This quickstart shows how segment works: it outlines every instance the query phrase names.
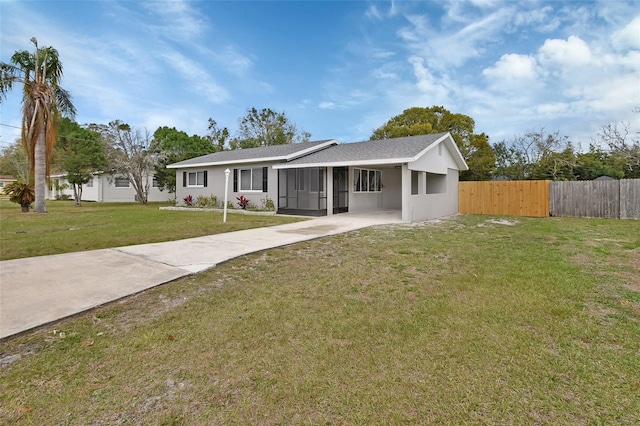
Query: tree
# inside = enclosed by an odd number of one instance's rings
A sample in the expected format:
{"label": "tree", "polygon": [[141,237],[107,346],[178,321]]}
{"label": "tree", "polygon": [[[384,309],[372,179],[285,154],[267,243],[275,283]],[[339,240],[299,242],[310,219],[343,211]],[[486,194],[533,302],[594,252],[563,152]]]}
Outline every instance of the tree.
{"label": "tree", "polygon": [[209,123],[208,128],[209,134],[204,137],[209,141],[211,145],[215,147],[215,151],[211,152],[216,152],[225,150],[230,137],[229,131],[226,127],[222,128],[219,128],[216,121],[212,118],[208,118]]}
{"label": "tree", "polygon": [[49,173],[49,168],[57,135],[58,118],[62,115],[73,117],[75,113],[70,94],[58,85],[64,71],[57,50],[52,47],[45,47],[39,48],[36,39],[32,38],[35,49],[33,53],[24,50],[15,52],[11,59],[12,65],[0,61],[0,102],[12,88],[14,83],[23,84],[23,90],[22,141],[30,163],[32,180],[35,184],[35,212],[45,212],[46,179]]}
{"label": "tree", "polygon": [[514,180],[537,179],[555,179],[574,180],[572,173],[568,171],[567,167],[572,168],[575,164],[573,148],[566,136],[560,136],[558,131],[551,133],[547,133],[544,128],[539,131],[516,136],[509,142],[503,141],[495,144],[493,150],[496,157],[496,174]]}
{"label": "tree", "polygon": [[[640,178],[640,134],[630,135],[629,129],[630,127],[629,123],[621,122],[619,125],[615,123],[610,123],[602,127],[596,138],[592,142],[593,145],[603,149],[608,149],[614,161],[622,165],[625,178]],[[635,110],[640,113],[640,108]]]}
{"label": "tree", "polygon": [[3,148],[0,152],[0,175],[11,175],[23,182],[28,182],[30,174],[30,166],[23,146],[21,141],[18,141]]}
{"label": "tree", "polygon": [[109,164],[108,169],[112,172],[126,176],[136,193],[138,201],[142,204],[146,204],[148,200],[149,182],[154,166],[155,161],[151,147],[152,140],[147,131],[142,132],[131,128],[128,124],[115,120],[106,125],[91,125],[88,129],[97,131],[101,134],[106,157]]}
{"label": "tree", "polygon": [[310,137],[309,133],[303,131],[299,131],[295,125],[291,123],[284,113],[277,113],[270,109],[263,109],[259,111],[255,108],[248,109],[247,115],[239,120],[239,124],[238,137],[231,141],[231,149],[242,149],[302,142],[308,141]]}
{"label": "tree", "polygon": [[99,134],[93,131],[83,128],[76,123],[68,119],[63,119],[61,123],[59,139],[57,145],[61,149],[62,165],[67,174],[67,179],[74,191],[74,198],[76,206],[80,206],[82,197],[83,186],[92,179],[94,173],[100,171],[107,166],[106,158]]}
{"label": "tree", "polygon": [[166,168],[167,165],[192,158],[212,153],[223,149],[228,137],[228,129],[218,129],[215,120],[209,118],[209,125],[210,135],[202,137],[196,135],[190,136],[186,133],[173,128],[166,127],[161,127],[157,129],[153,136],[152,149],[156,158],[156,162],[154,166],[156,182],[161,190],[165,189],[170,193],[175,193],[176,183],[176,175],[175,170],[170,170]]}
{"label": "tree", "polygon": [[453,113],[441,106],[434,106],[426,108],[415,107],[404,110],[402,114],[395,116],[373,132],[371,139],[376,140],[445,132],[449,132],[456,143],[470,169],[460,175],[462,180],[483,180],[490,179],[495,169],[495,157],[488,140],[488,136],[483,133],[479,134],[474,133],[475,122],[472,118],[463,114]]}
{"label": "tree", "polygon": [[615,160],[609,153],[604,151],[592,144],[588,153],[577,153],[577,164],[575,170],[575,175],[577,180],[592,180],[602,176],[608,176],[617,179],[624,178],[624,167],[620,164],[616,164]]}

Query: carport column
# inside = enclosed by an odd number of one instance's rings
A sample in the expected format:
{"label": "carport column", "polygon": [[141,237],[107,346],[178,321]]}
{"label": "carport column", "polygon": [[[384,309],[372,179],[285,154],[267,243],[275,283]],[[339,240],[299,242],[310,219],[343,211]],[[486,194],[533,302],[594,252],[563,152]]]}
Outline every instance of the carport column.
{"label": "carport column", "polygon": [[409,170],[407,163],[403,163],[401,171],[401,180],[402,202],[402,212],[401,216],[403,221],[411,221],[411,187],[412,183],[411,178],[411,170]]}
{"label": "carport column", "polygon": [[333,166],[328,166],[326,172],[326,192],[327,198],[326,202],[327,210],[327,215],[333,215],[333,189],[334,191],[333,184]]}

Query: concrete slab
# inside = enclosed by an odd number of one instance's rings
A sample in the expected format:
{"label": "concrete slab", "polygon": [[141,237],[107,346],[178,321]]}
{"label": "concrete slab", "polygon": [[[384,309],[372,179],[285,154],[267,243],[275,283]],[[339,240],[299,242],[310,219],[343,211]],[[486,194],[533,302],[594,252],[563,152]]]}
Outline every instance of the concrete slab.
{"label": "concrete slab", "polygon": [[19,259],[0,262],[0,339],[37,326],[66,317],[176,279],[191,274],[188,270],[168,266],[110,249]]}
{"label": "concrete slab", "polygon": [[255,252],[308,240],[347,232],[371,226],[398,223],[402,223],[399,211],[358,214],[348,213],[277,226],[240,231],[169,242],[139,245],[100,250],[12,260],[0,262],[0,339],[4,338],[139,292],[193,273],[201,272],[229,259]]}

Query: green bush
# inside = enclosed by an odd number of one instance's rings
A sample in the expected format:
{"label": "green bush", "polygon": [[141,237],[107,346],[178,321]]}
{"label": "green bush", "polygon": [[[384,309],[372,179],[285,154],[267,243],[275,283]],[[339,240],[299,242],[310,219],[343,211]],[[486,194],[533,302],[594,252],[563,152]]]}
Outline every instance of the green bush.
{"label": "green bush", "polygon": [[210,202],[210,198],[202,195],[198,195],[196,199],[196,206],[201,208],[208,207]]}

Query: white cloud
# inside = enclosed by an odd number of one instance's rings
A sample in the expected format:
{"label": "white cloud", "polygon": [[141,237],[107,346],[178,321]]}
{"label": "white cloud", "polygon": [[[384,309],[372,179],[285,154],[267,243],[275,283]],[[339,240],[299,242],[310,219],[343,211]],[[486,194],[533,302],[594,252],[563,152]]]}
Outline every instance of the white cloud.
{"label": "white cloud", "polygon": [[487,77],[497,81],[504,80],[512,81],[513,80],[530,80],[534,79],[538,76],[537,69],[537,64],[536,59],[528,55],[514,54],[505,54],[500,59],[493,67],[484,69],[483,74]]}
{"label": "white cloud", "polygon": [[187,82],[186,90],[193,92],[197,92],[208,101],[214,103],[219,103],[223,102],[229,98],[228,92],[214,81],[210,73],[201,68],[198,64],[178,52],[168,50],[162,55],[167,64],[177,71]]}
{"label": "white cloud", "polygon": [[557,39],[548,39],[539,50],[539,58],[541,62],[552,63],[562,66],[577,67],[589,64],[592,56],[591,51],[587,43],[580,38],[572,35],[567,40]]}
{"label": "white cloud", "polygon": [[536,112],[544,116],[553,117],[564,115],[566,115],[570,112],[571,108],[569,104],[562,102],[553,103],[541,104],[536,107]]}
{"label": "white cloud", "polygon": [[611,38],[613,46],[618,50],[633,49],[640,49],[640,16],[637,16],[623,28],[613,34]]}
{"label": "white cloud", "polygon": [[366,17],[372,20],[376,20],[377,21],[382,20],[383,17],[381,12],[378,9],[377,5],[373,4],[375,5],[370,5],[365,13]]}
{"label": "white cloud", "polygon": [[539,9],[525,10],[519,11],[514,14],[513,23],[518,27],[527,27],[532,26],[538,32],[550,32],[558,28],[561,24],[560,19],[555,15],[556,13],[551,6],[546,6]]}
{"label": "white cloud", "polygon": [[[510,19],[513,12],[512,8],[502,8],[485,15],[471,20],[458,30],[456,25],[433,25],[428,22],[426,15],[411,15],[406,18],[412,26],[399,29],[398,36],[408,44],[408,48],[413,54],[424,57],[432,68],[444,69],[450,66],[459,67],[471,59],[481,57],[486,51],[488,46],[503,29]],[[456,24],[463,22],[463,17],[456,17]]]}
{"label": "white cloud", "polygon": [[235,74],[243,74],[253,67],[254,62],[251,58],[236,51],[234,47],[228,46],[223,49],[221,53],[212,53],[218,63],[222,65],[227,69]]}
{"label": "white cloud", "polygon": [[141,3],[144,8],[156,15],[152,24],[147,25],[148,29],[158,35],[167,36],[172,40],[178,39],[185,40],[191,40],[200,36],[204,33],[208,25],[202,17],[203,15],[196,10],[192,8],[189,2],[180,0],[173,0],[171,1],[154,1]]}
{"label": "white cloud", "polygon": [[376,59],[387,59],[396,55],[397,55],[397,53],[393,51],[381,49],[374,49],[372,53],[370,55],[371,58]]}
{"label": "white cloud", "polygon": [[416,86],[420,91],[436,98],[444,98],[447,94],[447,89],[438,83],[438,81],[424,64],[425,62],[423,58],[416,56],[411,56],[408,61],[412,64],[416,81],[417,79]]}
{"label": "white cloud", "polygon": [[337,105],[333,102],[326,101],[322,102],[317,106],[321,109],[336,109],[337,107]]}

